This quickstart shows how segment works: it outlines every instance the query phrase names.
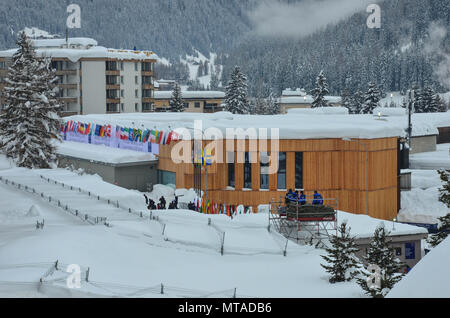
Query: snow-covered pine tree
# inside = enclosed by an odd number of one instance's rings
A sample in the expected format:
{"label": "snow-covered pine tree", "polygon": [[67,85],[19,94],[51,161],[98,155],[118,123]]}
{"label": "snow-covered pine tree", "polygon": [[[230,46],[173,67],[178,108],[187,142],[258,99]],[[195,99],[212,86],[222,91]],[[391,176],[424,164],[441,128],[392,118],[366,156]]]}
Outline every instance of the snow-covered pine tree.
{"label": "snow-covered pine tree", "polygon": [[219,89],[220,80],[219,79],[219,71],[218,73],[216,69],[215,71],[212,71],[211,73],[210,90],[215,91]]}
{"label": "snow-covered pine tree", "polygon": [[371,114],[375,108],[379,106],[380,99],[381,99],[379,90],[374,82],[370,82],[372,83],[369,83],[369,87],[368,90],[365,95],[365,101],[363,105],[362,106],[361,113],[366,114]]}
{"label": "snow-covered pine tree", "polygon": [[417,113],[422,113],[423,111],[422,95],[422,91],[417,83],[414,83],[412,87],[412,89],[414,92],[414,100],[413,98],[414,106],[414,112]]}
{"label": "snow-covered pine tree", "polygon": [[276,115],[280,114],[280,110],[279,99],[275,97],[272,91],[271,91],[267,100],[268,106],[268,114],[271,115]]}
{"label": "snow-covered pine tree", "polygon": [[438,172],[440,175],[441,180],[443,183],[443,187],[439,190],[440,194],[439,196],[439,200],[445,204],[450,208],[450,170],[439,170]]}
{"label": "snow-covered pine tree", "polygon": [[349,113],[352,114],[359,114],[361,113],[364,102],[364,97],[363,93],[359,90],[352,95],[350,99]]}
{"label": "snow-covered pine tree", "polygon": [[248,99],[248,94],[247,77],[243,74],[238,66],[236,66],[231,74],[231,78],[227,87],[226,88],[226,94],[224,102],[226,106],[225,107],[225,111],[228,111],[234,114],[247,114],[251,113],[251,106]]}
{"label": "snow-covered pine tree", "polygon": [[445,112],[447,111],[447,107],[442,99],[438,93],[436,93],[432,96],[431,105],[431,109],[434,110],[436,111],[434,112]]}
{"label": "snow-covered pine tree", "polygon": [[437,233],[433,234],[428,240],[428,242],[432,247],[436,247],[438,245],[448,237],[450,233],[450,213],[446,215],[438,218],[439,222],[438,230]]}
{"label": "snow-covered pine tree", "polygon": [[184,112],[185,108],[183,98],[182,100],[182,95],[180,86],[177,84],[176,83],[172,93],[172,97],[170,101],[169,100],[169,104],[171,112]]}
{"label": "snow-covered pine tree", "polygon": [[252,99],[251,106],[252,108],[251,113],[254,114],[263,115],[267,115],[269,110],[268,108],[268,104],[266,100],[266,99],[259,97]]}
{"label": "snow-covered pine tree", "polygon": [[339,227],[337,236],[333,235],[330,240],[331,247],[325,248],[327,255],[320,256],[329,264],[326,265],[320,264],[331,276],[329,280],[332,283],[350,281],[359,273],[358,270],[361,266],[359,261],[355,254],[359,250],[356,245],[354,238],[350,236],[350,227],[348,227],[345,221]]}
{"label": "snow-covered pine tree", "polygon": [[434,107],[433,101],[433,97],[435,94],[434,90],[430,87],[428,86],[424,88],[424,89],[421,96],[421,112],[425,113],[436,112],[438,111],[438,107]]}
{"label": "snow-covered pine tree", "polygon": [[38,59],[30,39],[22,31],[17,42],[19,48],[13,56],[12,65],[9,69],[4,94],[6,109],[0,116],[0,133],[1,147],[6,156],[13,159],[18,166],[29,168],[52,168],[56,162],[55,141],[61,141],[60,133],[61,121],[59,115],[61,107],[56,98],[56,84],[57,78],[54,71],[51,67],[51,60],[47,58]]}
{"label": "snow-covered pine tree", "polygon": [[377,274],[379,278],[379,286],[369,286],[368,282],[368,278],[374,274],[365,269],[361,271],[362,276],[357,279],[358,283],[367,294],[375,298],[383,298],[403,276],[402,270],[405,266],[399,259],[395,257],[394,250],[389,244],[390,242],[388,239],[389,232],[386,231],[384,225],[377,228],[367,250],[367,254],[364,258],[367,264],[378,266],[379,270]]}
{"label": "snow-covered pine tree", "polygon": [[311,91],[312,96],[313,95],[314,99],[311,107],[314,108],[321,107],[325,107],[329,105],[325,99],[325,96],[329,94],[328,86],[326,78],[324,74],[324,71],[322,70],[316,79],[316,85],[315,89]]}

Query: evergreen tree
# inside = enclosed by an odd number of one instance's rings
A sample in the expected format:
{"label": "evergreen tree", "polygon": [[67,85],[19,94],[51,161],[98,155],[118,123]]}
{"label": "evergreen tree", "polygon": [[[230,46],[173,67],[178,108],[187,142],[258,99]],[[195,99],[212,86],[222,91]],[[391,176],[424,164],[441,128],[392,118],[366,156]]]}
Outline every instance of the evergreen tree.
{"label": "evergreen tree", "polygon": [[349,89],[345,88],[341,95],[342,101],[342,106],[348,109],[350,114],[351,112],[352,114],[352,109],[351,97]]}
{"label": "evergreen tree", "polygon": [[445,204],[450,208],[450,170],[441,170],[437,172],[440,174],[441,181],[444,183],[442,188],[438,190],[440,193],[439,200]]}
{"label": "evergreen tree", "polygon": [[348,281],[352,280],[358,273],[357,269],[360,267],[358,258],[355,255],[358,251],[354,238],[350,236],[350,229],[344,221],[338,229],[339,235],[333,235],[330,240],[331,247],[324,248],[329,255],[321,256],[329,265],[321,265],[331,276],[329,280],[332,283]]}
{"label": "evergreen tree", "polygon": [[219,75],[217,71],[212,71],[211,73],[210,90],[215,91],[219,89],[220,80],[219,79]]}
{"label": "evergreen tree", "polygon": [[267,101],[268,105],[268,114],[271,115],[276,115],[280,114],[280,108],[279,99],[275,97],[272,91],[270,93]]}
{"label": "evergreen tree", "polygon": [[362,111],[363,106],[365,99],[364,101],[364,96],[362,92],[359,90],[357,91],[356,91],[350,99],[349,102],[350,102],[349,109],[349,113],[352,114],[360,114]]}
{"label": "evergreen tree", "polygon": [[435,112],[445,112],[447,111],[447,107],[441,98],[439,94],[435,93],[432,97],[431,104],[430,108]]}
{"label": "evergreen tree", "polygon": [[177,84],[176,83],[174,89],[172,93],[172,97],[170,101],[169,102],[171,112],[184,112],[185,108],[183,98],[182,100],[182,95],[180,86]]}
{"label": "evergreen tree", "polygon": [[375,108],[379,106],[380,99],[381,99],[379,90],[374,82],[370,82],[372,83],[369,83],[369,87],[368,90],[365,95],[365,101],[362,107],[361,112],[361,113],[366,114],[372,114],[372,113]]}
{"label": "evergreen tree", "polygon": [[379,277],[379,285],[369,286],[368,279],[372,274],[367,268],[361,272],[362,276],[358,278],[358,283],[367,294],[375,298],[383,298],[403,276],[401,272],[405,265],[394,255],[394,249],[389,244],[388,238],[389,232],[386,232],[384,225],[378,227],[376,230],[368,248],[367,253],[364,259],[369,266],[372,265],[378,266],[379,272],[375,274]]}
{"label": "evergreen tree", "polygon": [[423,113],[436,112],[438,111],[438,107],[436,107],[433,103],[433,97],[435,94],[434,90],[430,87],[428,86],[423,90],[421,98],[421,105],[420,105],[422,114]]}
{"label": "evergreen tree", "polygon": [[319,74],[316,80],[316,85],[315,89],[311,91],[312,94],[314,98],[314,100],[312,104],[312,108],[323,107],[329,106],[328,105],[326,99],[325,101],[325,96],[329,94],[328,86],[326,78],[324,74],[323,69]]}
{"label": "evergreen tree", "polygon": [[417,113],[422,113],[424,108],[423,109],[422,91],[417,83],[414,83],[412,87],[412,89],[414,92],[414,100],[413,98],[414,106],[414,112]]}
{"label": "evergreen tree", "polygon": [[439,222],[438,230],[436,234],[434,234],[428,239],[428,243],[433,247],[435,247],[438,245],[448,237],[450,233],[450,213],[445,216],[441,217],[438,218]]}
{"label": "evergreen tree", "polygon": [[231,75],[231,79],[226,89],[226,94],[224,102],[226,106],[225,105],[225,110],[230,112],[234,114],[249,114],[251,111],[251,107],[248,99],[248,95],[247,77],[243,74],[237,65]]}
{"label": "evergreen tree", "polygon": [[19,48],[13,56],[12,65],[9,69],[4,90],[5,106],[5,112],[0,115],[0,133],[1,147],[7,157],[12,158],[18,166],[29,168],[50,168],[56,163],[56,153],[54,141],[61,141],[60,132],[61,122],[59,116],[61,107],[56,98],[56,84],[57,78],[54,70],[50,68],[51,60],[46,58],[38,59],[30,39],[22,31],[17,42]]}

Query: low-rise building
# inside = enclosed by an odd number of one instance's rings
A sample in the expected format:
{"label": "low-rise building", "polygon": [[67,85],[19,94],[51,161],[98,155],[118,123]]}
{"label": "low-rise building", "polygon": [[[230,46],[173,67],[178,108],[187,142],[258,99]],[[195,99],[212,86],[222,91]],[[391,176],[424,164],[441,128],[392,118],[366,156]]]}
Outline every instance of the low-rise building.
{"label": "low-rise building", "polygon": [[[223,110],[223,101],[225,97],[225,93],[220,91],[182,91],[181,95],[185,103],[185,112],[212,113],[218,112]],[[165,112],[170,111],[170,101],[172,97],[172,91],[156,91],[154,95],[155,99],[154,106],[155,104],[154,110],[157,112]]]}
{"label": "low-rise building", "polygon": [[[154,65],[158,58],[153,52],[145,51],[107,49],[98,45],[97,41],[87,38],[69,38],[68,40],[60,39],[32,40],[38,57],[49,57],[58,77],[59,99],[64,104],[63,115],[144,112],[151,111],[154,100]],[[5,85],[5,79],[8,73],[7,68],[11,64],[13,55],[18,49],[12,49],[0,52],[0,94]],[[4,107],[4,98],[0,95],[2,108]]]}
{"label": "low-rise building", "polygon": [[[289,89],[285,89],[282,93],[280,100],[280,112],[285,115],[289,109],[298,108],[311,108],[314,100],[314,96],[308,95],[304,89],[294,89],[296,90]],[[325,99],[330,106],[341,106],[342,97],[336,96],[325,96]]]}

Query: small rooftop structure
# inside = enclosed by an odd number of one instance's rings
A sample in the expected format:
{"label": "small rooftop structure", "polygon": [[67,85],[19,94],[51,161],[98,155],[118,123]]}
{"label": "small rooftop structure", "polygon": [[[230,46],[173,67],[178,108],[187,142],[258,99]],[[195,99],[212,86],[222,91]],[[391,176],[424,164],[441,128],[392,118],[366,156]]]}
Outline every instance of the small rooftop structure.
{"label": "small rooftop structure", "polygon": [[[49,39],[31,40],[35,46],[37,55],[41,57],[60,58],[67,58],[72,62],[76,62],[83,58],[110,58],[122,60],[146,60],[151,59],[158,60],[158,56],[151,51],[141,51],[117,49],[113,49],[99,46],[96,40],[89,38],[69,38],[68,40],[64,39]],[[17,48],[3,51],[0,51],[0,57],[10,58],[17,52]]]}

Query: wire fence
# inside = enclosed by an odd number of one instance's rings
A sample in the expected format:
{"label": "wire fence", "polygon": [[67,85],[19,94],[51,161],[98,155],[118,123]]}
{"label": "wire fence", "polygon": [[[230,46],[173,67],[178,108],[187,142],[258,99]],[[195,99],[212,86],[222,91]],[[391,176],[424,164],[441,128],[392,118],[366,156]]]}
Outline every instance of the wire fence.
{"label": "wire fence", "polygon": [[157,216],[154,216],[152,210],[148,211],[137,210],[123,204],[119,200],[115,200],[102,196],[91,191],[85,190],[80,187],[76,187],[71,185],[68,185],[62,182],[43,176],[45,175],[40,175],[41,179],[51,184],[58,185],[65,189],[69,189],[72,191],[74,191],[88,195],[89,197],[105,203],[118,209],[124,210],[126,213],[133,214],[140,217],[140,218],[144,218],[149,217],[151,220],[159,222],[161,224],[163,231],[163,236],[164,234],[166,224]]}
{"label": "wire fence", "polygon": [[89,277],[90,267],[81,267],[80,278],[81,285],[79,289],[70,288],[68,284],[72,272],[66,271],[65,268],[69,268],[71,265],[56,261],[53,262],[21,264],[1,265],[0,270],[11,269],[38,268],[45,270],[37,282],[27,281],[0,281],[0,284],[7,286],[29,286],[37,289],[37,291],[45,293],[50,288],[63,288],[68,290],[72,289],[82,293],[85,292],[101,296],[131,298],[145,297],[149,295],[157,295],[160,297],[200,298],[254,298],[253,296],[237,294],[237,288],[234,288],[212,292],[203,290],[177,287],[161,283],[157,285],[146,287],[117,283],[93,281]]}
{"label": "wire fence", "polygon": [[37,190],[34,188],[8,179],[0,175],[0,182],[1,182],[7,185],[12,186],[22,191],[33,194],[40,197],[41,199],[46,201],[51,204],[77,217],[83,221],[88,223],[92,225],[102,224],[106,225],[107,218],[103,217],[94,217],[70,206],[62,201],[55,198]]}

